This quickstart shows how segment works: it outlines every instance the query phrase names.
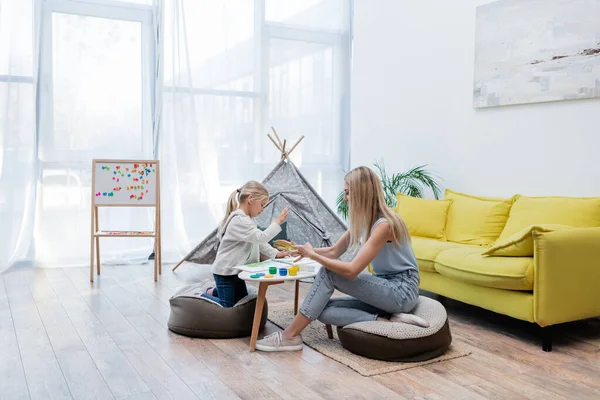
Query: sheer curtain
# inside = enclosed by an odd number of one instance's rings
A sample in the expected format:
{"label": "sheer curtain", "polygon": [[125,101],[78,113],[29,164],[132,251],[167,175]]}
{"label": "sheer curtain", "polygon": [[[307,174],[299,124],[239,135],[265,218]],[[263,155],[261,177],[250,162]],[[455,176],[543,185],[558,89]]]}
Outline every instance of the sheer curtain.
{"label": "sheer curtain", "polygon": [[[47,267],[82,266],[88,264],[92,158],[160,158],[162,170],[163,261],[176,262],[209,233],[220,219],[229,193],[248,179],[262,180],[280,158],[266,136],[273,125],[289,145],[302,135],[306,136],[291,158],[331,206],[342,185],[343,170],[348,166],[348,109],[351,0],[0,0],[0,272],[19,261]],[[152,251],[152,239],[110,239],[101,240],[102,263],[144,262]],[[151,209],[100,209],[101,229],[152,230]]]}
{"label": "sheer curtain", "polygon": [[164,56],[163,91],[163,111],[159,136],[160,155],[163,165],[163,187],[168,196],[163,196],[164,224],[173,235],[164,236],[165,257],[170,260],[179,259],[212,231],[222,217],[229,194],[247,180],[262,180],[280,159],[280,155],[266,136],[272,125],[281,137],[287,139],[287,149],[304,134],[305,138],[292,154],[292,159],[331,206],[342,187],[343,170],[349,165],[348,128],[348,100],[350,59],[350,0],[165,0],[163,51]]}
{"label": "sheer curtain", "polygon": [[0,272],[7,268],[14,260],[27,259],[33,233],[32,226],[32,212],[35,202],[36,165],[35,106],[36,57],[34,51],[34,9],[32,1],[20,0],[2,0],[0,4]]}

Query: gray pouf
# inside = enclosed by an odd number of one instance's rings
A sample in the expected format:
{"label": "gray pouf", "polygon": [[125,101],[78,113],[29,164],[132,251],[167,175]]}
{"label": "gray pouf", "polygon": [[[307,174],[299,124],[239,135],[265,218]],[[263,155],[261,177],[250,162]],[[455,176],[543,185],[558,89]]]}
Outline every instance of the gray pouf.
{"label": "gray pouf", "polygon": [[452,341],[446,310],[441,303],[428,297],[420,296],[418,304],[412,313],[429,321],[430,326],[425,328],[403,323],[371,321],[351,324],[341,328],[337,327],[337,333],[343,347],[351,352],[368,358],[386,361],[406,362],[425,361],[439,356],[445,353]]}
{"label": "gray pouf", "polygon": [[[182,288],[169,300],[171,309],[168,321],[168,327],[172,331],[185,336],[200,338],[233,338],[250,336],[252,329],[257,296],[255,287],[248,287],[249,295],[239,301],[234,307],[226,308],[211,300],[200,296],[212,284],[207,280],[201,283]],[[266,324],[268,312],[268,306],[266,299],[262,313],[260,327],[261,331]]]}

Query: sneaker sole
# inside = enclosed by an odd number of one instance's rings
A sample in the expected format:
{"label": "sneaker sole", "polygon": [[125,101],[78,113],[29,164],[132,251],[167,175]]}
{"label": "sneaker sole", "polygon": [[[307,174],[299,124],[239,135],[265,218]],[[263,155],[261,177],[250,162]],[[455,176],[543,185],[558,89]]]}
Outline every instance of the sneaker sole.
{"label": "sneaker sole", "polygon": [[256,347],[257,350],[268,352],[289,351],[297,351],[302,350],[303,346],[304,345],[290,346],[281,347],[265,346],[257,344]]}

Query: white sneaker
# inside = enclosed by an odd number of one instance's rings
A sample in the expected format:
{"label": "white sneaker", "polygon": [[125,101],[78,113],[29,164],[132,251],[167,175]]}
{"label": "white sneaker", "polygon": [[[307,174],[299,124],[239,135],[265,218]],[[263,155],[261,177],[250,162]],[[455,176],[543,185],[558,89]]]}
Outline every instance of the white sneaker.
{"label": "white sneaker", "polygon": [[391,316],[390,319],[391,322],[400,322],[413,325],[419,326],[427,329],[430,325],[428,321],[421,317],[417,316],[413,314],[401,313],[396,313]]}
{"label": "white sneaker", "polygon": [[303,344],[301,335],[296,336],[290,339],[285,338],[282,333],[282,331],[279,331],[272,334],[265,336],[262,340],[257,341],[255,349],[268,352],[285,351],[297,351],[302,350]]}

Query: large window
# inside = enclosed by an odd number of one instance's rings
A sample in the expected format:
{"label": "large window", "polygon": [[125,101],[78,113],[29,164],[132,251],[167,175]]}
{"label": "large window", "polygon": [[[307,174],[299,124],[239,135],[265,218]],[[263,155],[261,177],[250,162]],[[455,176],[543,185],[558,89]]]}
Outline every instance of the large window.
{"label": "large window", "polygon": [[[305,139],[294,152],[292,159],[331,206],[341,185],[340,171],[348,162],[348,95],[350,59],[350,0],[0,0],[0,220],[4,229],[0,238],[0,254],[31,252],[28,257],[46,266],[80,265],[88,261],[92,158],[134,159],[160,157],[163,224],[166,252],[185,252],[211,231],[223,214],[224,206],[231,191],[246,180],[262,180],[281,157],[266,137],[273,125],[281,136],[292,142],[304,134]],[[113,208],[101,211],[100,221],[102,228],[139,230],[152,229],[149,209]],[[102,245],[103,262],[146,257],[153,245],[148,238],[137,241],[106,240]]]}
{"label": "large window", "polygon": [[350,0],[165,0],[164,79],[165,85],[162,141],[175,136],[177,142],[185,141],[186,146],[177,148],[177,161],[179,170],[178,185],[185,210],[195,210],[181,219],[193,242],[209,232],[198,221],[212,222],[222,214],[228,196],[235,187],[248,179],[262,180],[280,159],[280,155],[266,136],[273,126],[281,136],[293,142],[304,135],[305,139],[293,153],[293,159],[308,179],[332,206],[341,184],[341,170],[346,166],[349,135],[348,112],[350,53]]}
{"label": "large window", "polygon": [[41,141],[40,156],[42,160],[56,163],[79,161],[87,162],[93,157],[109,153],[115,157],[145,157],[151,150],[151,102],[153,90],[152,76],[153,72],[152,8],[132,3],[147,3],[139,0],[134,2],[98,1],[91,3],[69,0],[45,0],[43,6],[41,80],[42,84],[40,137]]}
{"label": "large window", "polygon": [[[91,159],[96,158],[153,158],[153,140],[152,119],[154,92],[154,64],[153,13],[152,0],[37,0],[41,18],[38,116],[39,120],[37,153],[41,170],[34,235],[36,259],[48,265],[76,263],[90,249],[88,244],[91,185]],[[122,229],[148,229],[152,226],[141,226],[148,218],[144,209],[136,210],[115,209],[109,212],[101,212],[100,219],[101,225]],[[105,255],[135,253],[149,244],[141,241],[127,244],[120,241],[106,241],[103,251]],[[58,226],[70,226],[60,235],[54,234]]]}

